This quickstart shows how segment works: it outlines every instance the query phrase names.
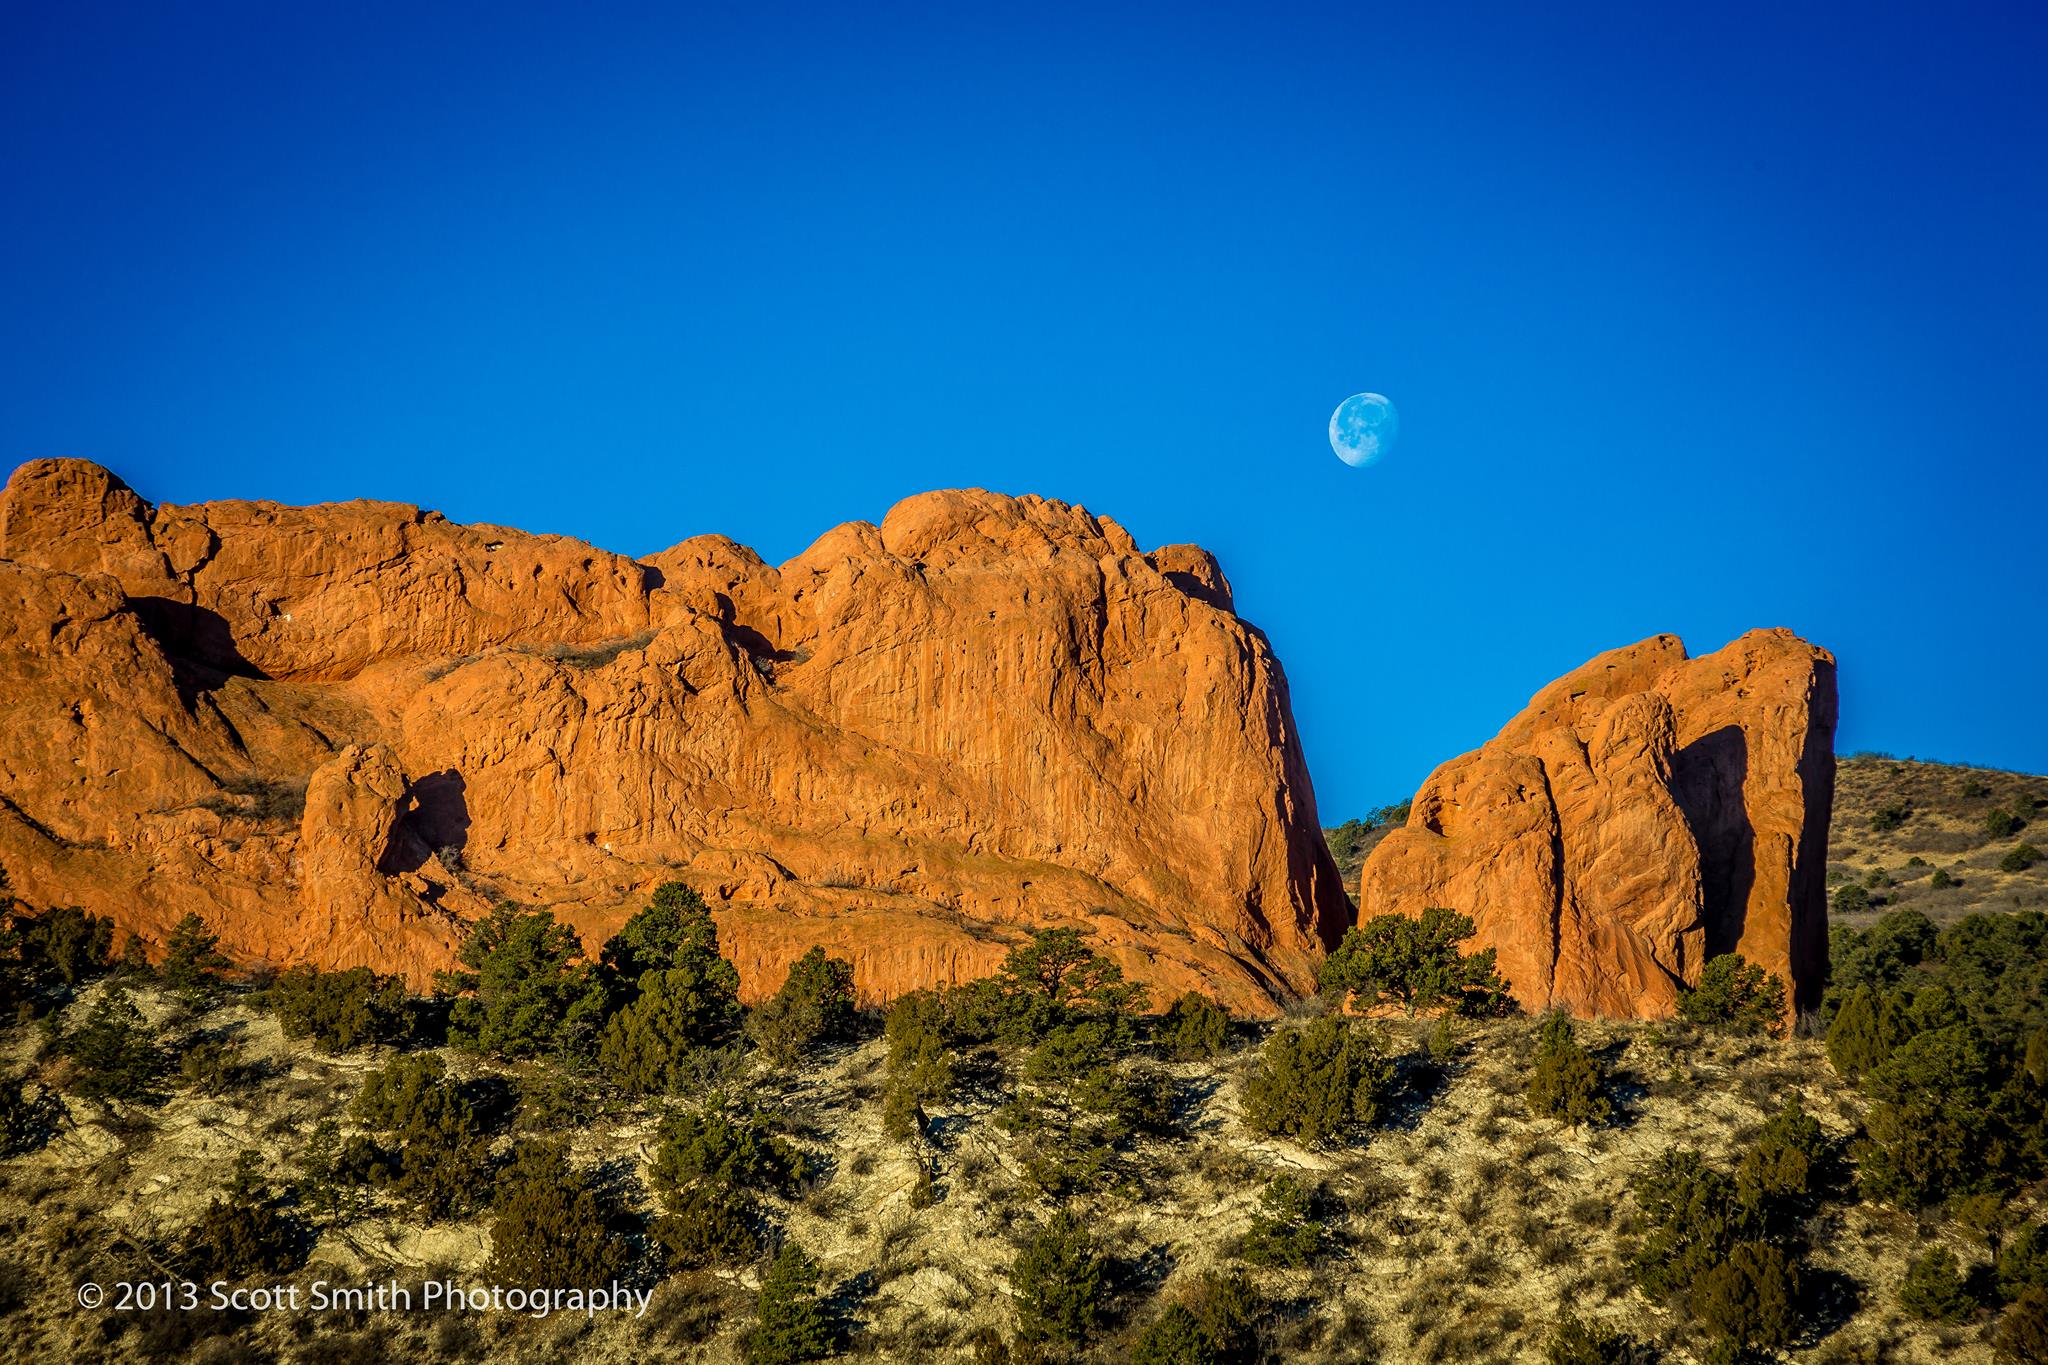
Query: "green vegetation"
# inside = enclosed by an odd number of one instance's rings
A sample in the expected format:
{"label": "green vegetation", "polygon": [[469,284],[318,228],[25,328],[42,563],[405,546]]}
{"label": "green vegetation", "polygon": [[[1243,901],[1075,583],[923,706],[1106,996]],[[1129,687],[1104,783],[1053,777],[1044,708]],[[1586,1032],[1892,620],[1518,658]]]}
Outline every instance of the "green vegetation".
{"label": "green vegetation", "polygon": [[1604,1094],[1605,1078],[1600,1063],[1577,1042],[1572,1022],[1561,1012],[1552,1012],[1544,1017],[1528,1094],[1532,1113],[1555,1120],[1575,1130],[1583,1126],[1597,1126],[1607,1121],[1613,1108]]}
{"label": "green vegetation", "polygon": [[352,1118],[381,1138],[358,1137],[345,1144],[332,1177],[348,1182],[373,1184],[387,1189],[428,1222],[453,1217],[473,1209],[487,1184],[491,1161],[481,1119],[461,1088],[448,1078],[444,1062],[432,1053],[400,1057],[367,1078],[351,1109]]}
{"label": "green vegetation", "polygon": [[[1846,760],[1838,766],[1834,823],[1830,838],[1828,879],[1832,888],[1843,882],[1866,883],[1870,873],[1880,873],[1898,882],[1842,920],[1848,908],[1837,908],[1836,932],[1860,930],[1870,911],[1922,910],[1944,929],[1966,915],[2048,909],[2048,884],[2036,852],[2029,861],[2026,825],[2048,810],[2048,780],[2024,774],[1929,763]],[[1865,831],[1868,815],[1889,805],[1909,808],[1913,818],[1897,829]]]}
{"label": "green vegetation", "polygon": [[1405,823],[1409,816],[1411,804],[1407,799],[1370,810],[1364,817],[1350,819],[1335,827],[1324,831],[1327,846],[1341,869],[1348,874],[1353,873],[1378,836]]}
{"label": "green vegetation", "polygon": [[1227,1014],[1210,996],[1191,991],[1180,996],[1159,1021],[1155,1033],[1155,1043],[1163,1057],[1176,1062],[1203,1061],[1219,1056],[1228,1045],[1230,1022]]}
{"label": "green vegetation", "polygon": [[1794,1098],[1769,1121],[1737,1162],[1735,1192],[1737,1203],[1771,1228],[1790,1228],[1813,1212],[1821,1196],[1836,1181],[1836,1147],[1813,1117]]}
{"label": "green vegetation", "polygon": [[1626,1334],[1587,1324],[1574,1314],[1567,1313],[1558,1321],[1545,1345],[1544,1354],[1545,1365],[1631,1365],[1651,1359],[1650,1354]]}
{"label": "green vegetation", "polygon": [[186,1088],[197,1093],[214,1097],[224,1096],[244,1088],[253,1078],[253,1069],[244,1062],[241,1044],[235,1038],[194,1035],[175,1049],[178,1080]]}
{"label": "green vegetation", "polygon": [[[1161,1121],[1165,1080],[1127,1056],[1138,1037],[1137,1013],[1146,1003],[1145,987],[1125,981],[1120,966],[1095,951],[1072,929],[1046,929],[1007,953],[996,975],[953,989],[909,992],[892,1006],[885,1022],[886,1059],[885,1128],[894,1137],[911,1140],[926,1129],[925,1106],[945,1102],[958,1082],[962,1049],[987,1044],[1028,1051],[1019,1092],[1005,1111],[1005,1123],[1040,1151],[1039,1174],[1062,1184],[1061,1168],[1078,1161],[1072,1176],[1086,1182],[1093,1177],[1083,1167],[1104,1165],[1109,1151]],[[1184,1000],[1171,1015],[1174,1042],[1163,1047],[1207,1045],[1219,1022]]]}
{"label": "green vegetation", "polygon": [[1130,1042],[1130,1018],[1146,1006],[1146,988],[1125,980],[1120,966],[1090,948],[1077,929],[1034,930],[1029,942],[1009,952],[995,976],[963,987],[957,1010],[963,1037],[993,1037],[1011,1045],[1041,1043],[1056,1029],[1085,1020],[1117,1020],[1118,1046]]}
{"label": "green vegetation", "polygon": [[[897,1139],[922,1143],[929,1121],[925,1106],[945,1102],[960,1081],[962,1049],[991,1044],[1018,1058],[1013,1089],[995,1121],[1014,1136],[1028,1181],[1055,1196],[1102,1187],[1118,1180],[1118,1162],[1144,1136],[1164,1134],[1172,1128],[1172,1085],[1167,1075],[1133,1055],[1146,992],[1070,929],[1039,930],[1008,954],[995,975],[954,990],[910,992],[891,1008],[884,1027],[887,1081],[883,1110],[884,1130]],[[1191,1002],[1180,1002],[1180,1046],[1208,1046],[1220,1021]],[[927,1178],[920,1199],[934,1196]]]}
{"label": "green vegetation", "polygon": [[2003,1365],[2035,1365],[2048,1359],[2048,1290],[2031,1289],[2008,1307],[1991,1335],[1998,1361]]}
{"label": "green vegetation", "polygon": [[1632,1190],[1646,1230],[1630,1265],[1638,1285],[1650,1300],[1673,1307],[1707,1338],[1715,1358],[1735,1359],[1755,1350],[1777,1350],[1790,1343],[1797,1331],[1804,1229],[1827,1186],[1830,1145],[1815,1121],[1794,1103],[1780,1112],[1739,1159],[1733,1177],[1708,1163],[1696,1151],[1681,1149],[1661,1153],[1636,1179]]}
{"label": "green vegetation", "polygon": [[156,1105],[166,1098],[165,1078],[170,1070],[170,1058],[159,1042],[157,1032],[145,1019],[125,989],[109,988],[99,996],[82,1026],[62,1039],[61,1046],[74,1066],[69,1088],[78,1095],[119,1105]]}
{"label": "green vegetation", "polygon": [[344,1135],[341,1122],[329,1116],[313,1126],[295,1164],[292,1187],[302,1207],[315,1216],[337,1225],[348,1223],[368,1211],[371,1204],[369,1189],[373,1167],[379,1164],[382,1156],[374,1142],[360,1134]]}
{"label": "green vegetation", "polygon": [[713,1181],[736,1190],[793,1193],[808,1176],[808,1162],[799,1149],[774,1132],[759,1113],[714,1095],[707,1109],[674,1109],[663,1121],[650,1172],[651,1183],[658,1192],[667,1193],[699,1180]]}
{"label": "green vegetation", "polygon": [[401,1046],[413,1036],[415,1016],[402,976],[378,974],[366,967],[327,972],[311,967],[296,967],[278,975],[265,994],[288,1038],[309,1039],[323,1052],[339,1053],[367,1046]]}
{"label": "green vegetation", "polygon": [[709,918],[709,909],[698,893],[678,881],[659,885],[644,908],[633,915],[602,947],[599,962],[621,993],[630,995],[645,974],[670,967],[692,933],[701,933],[703,922]]}
{"label": "green vegetation", "polygon": [[2048,1226],[2034,1222],[2016,1230],[2005,1239],[1996,1259],[1994,1281],[1997,1295],[2004,1302],[2014,1302],[2030,1289],[2048,1290]]}
{"label": "green vegetation", "polygon": [[1216,1345],[1192,1311],[1181,1303],[1171,1303],[1145,1330],[1138,1340],[1130,1356],[1131,1365],[1206,1365],[1217,1358]]}
{"label": "green vegetation", "polygon": [[737,1190],[711,1182],[697,1182],[671,1191],[662,1202],[663,1212],[655,1219],[651,1230],[674,1268],[693,1269],[709,1266],[739,1266],[758,1260],[764,1245],[763,1219],[756,1201]]}
{"label": "green vegetation", "polygon": [[762,1005],[749,1017],[749,1031],[760,1050],[784,1068],[795,1065],[824,1045],[847,1038],[852,1032],[855,1015],[852,965],[847,961],[827,957],[822,947],[813,947],[791,965],[784,983],[776,995]]}
{"label": "green vegetation", "polygon": [[1325,1248],[1326,1232],[1315,1210],[1315,1194],[1289,1175],[1276,1176],[1262,1193],[1259,1207],[1238,1250],[1240,1258],[1252,1266],[1300,1268],[1312,1263]]}
{"label": "green vegetation", "polygon": [[218,949],[218,940],[197,914],[188,913],[177,924],[167,942],[163,959],[156,969],[156,979],[161,986],[184,997],[188,1002],[199,1003],[209,999],[220,989],[229,961]]}
{"label": "green vegetation", "polygon": [[1976,1315],[1980,1307],[1967,1289],[1961,1264],[1952,1250],[1937,1245],[1914,1260],[1898,1290],[1897,1299],[1900,1308],[1913,1316],[1934,1321],[1960,1323]]}
{"label": "green vegetation", "polygon": [[647,973],[634,1000],[612,1017],[604,1031],[598,1059],[601,1070],[627,1089],[647,1095],[679,1091],[691,1075],[698,1054],[728,1041],[738,1017],[735,980],[727,982],[723,973],[705,974],[695,964]]}
{"label": "green vegetation", "polygon": [[1262,1310],[1256,1288],[1243,1273],[1223,1274],[1204,1272],[1140,1334],[1130,1356],[1131,1365],[1250,1365],[1261,1357],[1258,1325]]}
{"label": "green vegetation", "polygon": [[1244,1095],[1244,1118],[1255,1131],[1293,1139],[1307,1146],[1329,1145],[1377,1121],[1394,1070],[1380,1033],[1369,1026],[1335,1015],[1316,1019],[1305,1028],[1279,1030],[1267,1041]]}
{"label": "green vegetation", "polygon": [[1019,1336],[1027,1341],[1048,1341],[1079,1346],[1087,1342],[1106,1315],[1108,1291],[1106,1261],[1098,1252],[1085,1223],[1070,1211],[1057,1212],[1026,1244],[1013,1265],[1011,1279]]}
{"label": "green vegetation", "polygon": [[1633,1192],[1647,1230],[1632,1267],[1638,1284],[1653,1301],[1664,1302],[1684,1293],[1708,1267],[1720,1261],[1750,1229],[1747,1211],[1737,1199],[1733,1180],[1709,1165],[1695,1150],[1684,1149],[1662,1153],[1634,1180]]}
{"label": "green vegetation", "polygon": [[1162,1077],[1119,1059],[1108,1046],[1109,1030],[1097,1022],[1062,1028],[1029,1055],[1015,1096],[997,1115],[996,1123],[1017,1136],[1026,1177],[1042,1192],[1055,1198],[1102,1187],[1113,1179],[1117,1157],[1141,1133],[1164,1133],[1170,1122],[1170,1096]]}
{"label": "green vegetation", "polygon": [[[2048,922],[2032,911],[1937,923],[1909,909],[1831,935],[1834,981],[1796,1037],[1782,1039],[1784,987],[1737,957],[1714,960],[1678,1022],[1486,1019],[1491,962],[1458,953],[1460,925],[1447,911],[1357,938],[1331,995],[1274,1024],[1232,1021],[1212,998],[1189,992],[1148,1018],[1144,989],[1072,929],[1032,934],[987,979],[899,998],[879,1028],[853,1004],[848,967],[819,949],[797,958],[776,998],[746,1012],[703,901],[671,883],[590,960],[546,914],[502,907],[475,928],[454,997],[422,1003],[376,972],[291,970],[270,981],[147,985],[108,950],[114,931],[79,912],[7,915],[0,969],[19,1007],[0,1103],[0,1157],[31,1152],[68,1126],[94,1126],[92,1179],[125,1208],[156,1195],[154,1173],[202,1163],[191,1200],[159,1225],[109,1230],[51,1179],[76,1158],[68,1147],[5,1171],[16,1217],[48,1222],[136,1274],[285,1277],[344,1242],[374,1249],[438,1220],[479,1219],[426,1237],[426,1246],[491,1245],[496,1259],[461,1273],[532,1284],[629,1283],[658,1290],[648,1319],[493,1327],[487,1348],[473,1335],[375,1313],[334,1335],[377,1358],[477,1359],[491,1352],[809,1360],[849,1350],[880,1359],[1193,1362],[1541,1359],[1571,1365],[1696,1361],[1910,1359],[1995,1350],[2016,1361],[2048,1335],[2048,1236],[2038,1212],[2048,1161]],[[330,1359],[264,1322],[134,1319],[109,1328],[109,1357]],[[264,1149],[283,1180],[205,1154],[221,1121]],[[50,1279],[57,1232],[12,1250]],[[1903,891],[1925,876],[1900,854],[1886,861]],[[445,1010],[453,1048],[431,1047]]]}
{"label": "green vegetation", "polygon": [[2048,917],[2037,910],[2012,913],[1971,915],[1952,924],[1938,935],[1934,960],[1923,964],[1921,976],[1949,990],[1964,1013],[1999,1047],[2020,1047],[2027,1036],[2048,1025]]}
{"label": "green vegetation", "polygon": [[839,1336],[818,1294],[819,1272],[815,1262],[793,1242],[785,1242],[764,1277],[756,1311],[757,1322],[746,1343],[746,1357],[751,1365],[789,1365],[822,1359],[836,1352]]}
{"label": "green vegetation", "polygon": [[689,1268],[750,1263],[761,1255],[767,1220],[758,1198],[761,1193],[793,1195],[810,1175],[810,1164],[800,1150],[776,1133],[759,1113],[714,1096],[707,1108],[674,1110],[663,1121],[648,1178],[665,1211],[655,1222],[653,1231],[675,1265]]}
{"label": "green vegetation", "polygon": [[22,1155],[39,1149],[53,1137],[68,1117],[64,1105],[52,1092],[40,1088],[32,1095],[25,1079],[0,1077],[0,1158]]}
{"label": "green vegetation", "polygon": [[525,909],[506,901],[473,925],[457,956],[468,970],[442,974],[440,988],[456,996],[448,1015],[448,1040],[456,1047],[507,1060],[551,1054],[572,1056],[587,1048],[609,1005],[599,974],[580,960],[581,945],[573,929],[557,923],[550,911]]}
{"label": "green vegetation", "polygon": [[1765,1242],[1745,1241],[1732,1246],[1725,1258],[1708,1265],[1687,1295],[1687,1305],[1702,1327],[1715,1338],[1719,1354],[1724,1357],[1759,1350],[1778,1350],[1790,1344],[1799,1325],[1794,1308],[1800,1292],[1799,1268],[1783,1248]]}
{"label": "green vegetation", "polygon": [[675,1092],[688,1077],[693,1054],[731,1042],[743,1022],[737,970],[720,953],[716,927],[700,898],[671,883],[606,946],[604,961],[645,967],[631,988],[629,1001],[605,1024],[598,1060],[603,1070],[628,1089],[646,1093]]}
{"label": "green vegetation", "polygon": [[1792,1305],[1797,1293],[1797,1271],[1782,1248],[1760,1240],[1751,1212],[1734,1201],[1732,1182],[1702,1164],[1694,1152],[1678,1152],[1665,1156],[1637,1181],[1637,1197],[1651,1230],[1635,1263],[1638,1283],[1649,1297],[1679,1309],[1712,1338],[1736,1351],[1785,1345],[1793,1331]]}
{"label": "green vegetation", "polygon": [[884,1109],[884,1130],[893,1138],[906,1139],[923,1132],[926,1121],[924,1106],[944,1100],[951,1092],[957,1075],[952,1044],[958,1033],[949,997],[936,991],[914,991],[903,996],[891,1007],[885,1023],[887,1087]]}
{"label": "green vegetation", "polygon": [[1012,1020],[1028,1014],[1037,1042],[1026,1055],[1014,1095],[996,1121],[1021,1139],[1021,1153],[1027,1177],[1044,1193],[1057,1197],[1100,1186],[1111,1178],[1117,1156],[1143,1134],[1165,1133],[1171,1126],[1171,1085],[1162,1072],[1127,1055],[1137,1032],[1130,1012],[1142,1001],[1142,992],[1125,986],[1115,965],[1093,955],[1079,959],[1066,942],[1048,945],[1042,940],[1011,954],[1009,980],[1033,981],[1033,957],[1049,946],[1057,952],[1061,975],[1086,987],[1056,992],[1048,1012],[1028,987],[1007,986],[1002,1016]]}
{"label": "green vegetation", "polygon": [[109,970],[113,930],[111,921],[87,913],[75,907],[57,907],[36,915],[17,916],[11,920],[14,955],[32,981],[73,989]]}
{"label": "green vegetation", "polygon": [[1994,1187],[2000,1173],[2002,1138],[1990,1101],[2001,1080],[1995,1059],[1976,1027],[1966,1021],[1927,1028],[1908,1037],[1867,1074],[1863,1087],[1875,1102],[1866,1121],[1867,1142],[1859,1152],[1859,1182],[1871,1195],[1910,1207]]}
{"label": "green vegetation", "polygon": [[109,969],[112,975],[134,982],[151,981],[155,980],[155,973],[149,962],[146,944],[138,933],[132,930],[125,936],[122,951],[111,961]]}
{"label": "green vegetation", "polygon": [[1780,1034],[1784,1028],[1787,1000],[1785,982],[1736,954],[1725,954],[1708,959],[1697,986],[1681,994],[1680,1011],[1684,1017],[1707,1026],[1738,1032]]}
{"label": "green vegetation", "polygon": [[113,931],[111,922],[71,906],[32,912],[9,894],[5,869],[0,867],[0,1025],[31,1020],[70,1003],[81,986],[115,969],[119,964],[109,959]]}
{"label": "green vegetation", "polygon": [[531,1141],[520,1146],[498,1180],[491,1233],[492,1255],[487,1272],[505,1285],[571,1287],[603,1286],[615,1279],[632,1279],[633,1247],[613,1228],[614,1214],[595,1179],[571,1165],[561,1146]]}
{"label": "green vegetation", "polygon": [[1830,932],[1831,981],[1838,992],[1860,986],[1896,986],[1935,951],[1938,937],[1935,926],[1923,913],[1902,910],[1887,913],[1869,928],[1861,931],[1838,926]]}
{"label": "green vegetation", "polygon": [[1471,1015],[1499,1014],[1508,1006],[1507,984],[1495,973],[1495,952],[1491,949],[1467,955],[1456,946],[1476,932],[1469,917],[1434,906],[1415,918],[1397,914],[1381,915],[1350,928],[1318,972],[1323,992],[1350,1008],[1391,1001],[1409,1011],[1444,1008]]}
{"label": "green vegetation", "polygon": [[[1859,986],[1839,1006],[1825,1042],[1833,1068],[1845,1079],[1859,1083],[1917,1029],[1909,1017],[1912,1001],[1905,993]],[[1930,991],[1923,999],[1923,1012],[1939,1002],[1943,1009],[1952,1007],[1952,998],[1943,990],[1937,995]]]}
{"label": "green vegetation", "polygon": [[261,1179],[256,1153],[246,1150],[239,1158],[233,1179],[224,1196],[213,1199],[183,1242],[184,1259],[195,1277],[238,1279],[260,1274],[273,1275],[293,1270],[304,1259],[305,1228],[285,1211],[280,1195]]}
{"label": "green vegetation", "polygon": [[1938,934],[1922,915],[1897,911],[1863,932],[1838,930],[1832,942],[1842,949],[1828,1003],[1834,1008],[1826,1045],[1833,1068],[1872,1099],[1858,1156],[1857,1182],[1870,1196],[1909,1207],[2010,1190],[2042,1171],[2045,1093],[2028,1057],[2039,1055],[2048,1071],[2048,1041],[2034,1042],[2048,1027],[2047,918],[2036,912],[1965,918]]}

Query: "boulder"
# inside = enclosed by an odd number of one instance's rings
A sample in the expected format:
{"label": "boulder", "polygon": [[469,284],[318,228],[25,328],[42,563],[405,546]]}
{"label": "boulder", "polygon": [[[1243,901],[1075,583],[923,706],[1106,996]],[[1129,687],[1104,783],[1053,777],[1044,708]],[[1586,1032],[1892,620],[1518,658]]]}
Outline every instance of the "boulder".
{"label": "boulder", "polygon": [[1825,843],[1833,797],[1836,692],[1833,656],[1785,630],[1758,630],[1700,659],[1689,659],[1676,636],[1662,635],[1600,656],[1542,690],[1491,742],[1438,768],[1415,796],[1407,823],[1376,846],[1362,868],[1358,901],[1361,917],[1445,906],[1473,917],[1477,946],[1491,947],[1519,1002],[1530,1010],[1561,1007],[1581,1016],[1664,1017],[1710,957],[1735,951],[1785,980],[1795,1009],[1816,1005],[1826,970]]}

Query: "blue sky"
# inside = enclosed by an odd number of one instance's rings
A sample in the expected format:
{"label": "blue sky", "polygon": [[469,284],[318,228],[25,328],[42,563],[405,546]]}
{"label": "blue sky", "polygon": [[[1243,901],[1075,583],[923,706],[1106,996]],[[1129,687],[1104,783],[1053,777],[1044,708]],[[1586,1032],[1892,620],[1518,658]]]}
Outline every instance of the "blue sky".
{"label": "blue sky", "polygon": [[[832,6],[488,7],[11,5],[0,19],[0,458],[71,454],[102,460],[152,499],[385,497],[643,553],[715,529],[783,559],[828,527],[927,488],[972,485],[1078,500],[1152,542],[1208,544],[1284,660],[1326,820],[1407,794],[1436,763],[1487,738],[1538,686],[1597,651],[1669,629],[1701,652],[1755,625],[1791,625],[1842,658],[1840,744],[2048,771],[2048,633],[2041,628],[2048,116],[2041,21],[2020,7],[1619,7],[1537,15],[1537,7]],[[1339,464],[1323,438],[1330,408],[1361,388],[1396,398],[1402,445],[1370,471]]]}

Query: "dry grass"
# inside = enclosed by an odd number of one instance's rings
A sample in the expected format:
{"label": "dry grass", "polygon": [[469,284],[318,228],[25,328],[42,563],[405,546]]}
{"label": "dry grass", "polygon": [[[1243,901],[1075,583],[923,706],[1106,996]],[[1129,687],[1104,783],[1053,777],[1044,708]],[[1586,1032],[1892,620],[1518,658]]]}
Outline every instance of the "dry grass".
{"label": "dry grass", "polygon": [[[1836,1081],[1813,1041],[1761,1045],[1667,1025],[1586,1024],[1583,1037],[1595,1049],[1614,1044],[1632,1070],[1679,1064],[1694,1080],[1639,1101],[1621,1127],[1575,1133],[1532,1118],[1524,1105],[1526,1022],[1474,1025],[1469,1047],[1414,1126],[1381,1130],[1357,1146],[1315,1153],[1248,1133],[1238,1118],[1240,1056],[1170,1069],[1190,1086],[1220,1076],[1183,1138],[1150,1140],[1132,1158],[1139,1180],[1078,1205],[1116,1265],[1118,1316],[1089,1360],[1120,1361],[1161,1300],[1206,1270],[1228,1268],[1266,1185],[1280,1172],[1325,1190],[1334,1250],[1319,1266],[1253,1272],[1271,1312],[1268,1347],[1287,1361],[1517,1361],[1535,1357],[1562,1306],[1647,1338],[1666,1334],[1670,1322],[1636,1295],[1627,1276],[1632,1176],[1653,1154],[1684,1144],[1725,1165],[1782,1100],[1794,1094],[1837,1134],[1861,1121],[1862,1099]],[[41,1152],[0,1165],[0,1282],[23,1286],[3,1328],[17,1358],[229,1358],[245,1344],[274,1359],[738,1361],[759,1271],[681,1275],[662,1284],[645,1320],[591,1323],[369,1315],[362,1320],[128,1323],[110,1336],[69,1297],[78,1278],[145,1274],[228,1178],[237,1152],[252,1146],[283,1174],[319,1117],[340,1112],[377,1058],[367,1053],[328,1058],[291,1051],[270,1020],[233,1003],[198,1023],[239,1026],[250,1061],[271,1064],[255,1084],[214,1099],[181,1094],[143,1123],[124,1125],[77,1103],[78,1125]],[[1028,1193],[1008,1137],[990,1122],[993,1097],[934,1112],[948,1123],[936,1206],[912,1207],[917,1164],[883,1133],[872,1084],[881,1045],[871,1041],[802,1076],[753,1075],[747,1085],[831,1158],[827,1179],[771,1211],[778,1226],[813,1254],[858,1327],[852,1354],[872,1360],[970,1360],[975,1333],[1010,1333],[1010,1261],[1051,1204]],[[1813,1263],[1861,1285],[1862,1309],[1824,1346],[1839,1360],[1989,1360],[1974,1327],[1954,1337],[1898,1318],[1890,1294],[1922,1240],[1914,1219],[1853,1205],[1816,1238]],[[489,1250],[483,1222],[420,1228],[385,1214],[324,1234],[301,1278],[419,1277],[436,1265],[476,1277]],[[581,1163],[619,1162],[643,1178],[656,1118],[645,1106],[610,1112],[566,1132]],[[15,1072],[33,1060],[33,1030],[17,1030],[6,1043]],[[1675,1340],[1661,1358],[1678,1365],[1694,1358]],[[458,1056],[451,1063],[472,1077],[494,1069]]]}
{"label": "dry grass", "polygon": [[[2006,872],[1998,864],[2022,842],[2048,848],[2048,778],[1986,769],[1867,756],[1842,760],[1838,765],[1835,815],[1829,837],[1830,884],[1868,884],[1875,872],[1881,884],[1866,889],[1883,902],[1869,911],[1837,915],[1837,922],[1860,928],[1890,908],[1915,908],[1942,925],[1974,912],[2048,907],[2048,861],[2022,872]],[[1985,830],[1985,818],[1995,809],[2017,814],[2030,823],[2016,833],[1995,837]],[[1937,869],[1956,884],[1939,888],[1933,885]],[[1886,812],[1903,813],[1903,820],[1891,828]]]}

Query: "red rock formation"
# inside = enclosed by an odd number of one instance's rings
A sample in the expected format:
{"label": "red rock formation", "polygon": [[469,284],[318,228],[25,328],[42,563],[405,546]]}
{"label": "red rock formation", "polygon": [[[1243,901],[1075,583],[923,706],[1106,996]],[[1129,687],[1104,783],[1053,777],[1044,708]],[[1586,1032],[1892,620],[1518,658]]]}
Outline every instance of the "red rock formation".
{"label": "red rock formation", "polygon": [[815,943],[852,959],[865,997],[985,973],[1028,925],[1077,922],[1163,993],[1200,985],[1253,1012],[1304,988],[1348,911],[1320,833],[1280,670],[1261,635],[1238,619],[1214,558],[1187,545],[1144,554],[1116,523],[1060,503],[972,491],[925,494],[898,505],[881,524],[847,523],[778,569],[723,537],[696,537],[641,563],[563,538],[464,525],[400,504],[151,506],[97,465],[39,460],[17,470],[0,502],[0,695],[0,858],[31,901],[81,903],[157,939],[185,910],[200,910],[244,958],[402,967],[419,979],[448,962],[463,925],[498,895],[554,906],[595,943],[664,879],[685,879],[711,898],[750,996],[774,989],[787,962]]}
{"label": "red rock formation", "polygon": [[1486,746],[1440,766],[1416,795],[1408,822],[1376,846],[1361,872],[1360,916],[1447,906],[1474,918],[1478,945],[1496,948],[1500,968],[1525,1008],[1563,1006],[1580,1015],[1662,1016],[1673,1012],[1680,983],[1694,983],[1706,958],[1734,950],[1787,980],[1799,1005],[1814,1003],[1826,966],[1825,839],[1833,801],[1834,658],[1782,629],[1750,632],[1713,655],[1689,661],[1678,638],[1664,635],[1603,655],[1546,688]]}

